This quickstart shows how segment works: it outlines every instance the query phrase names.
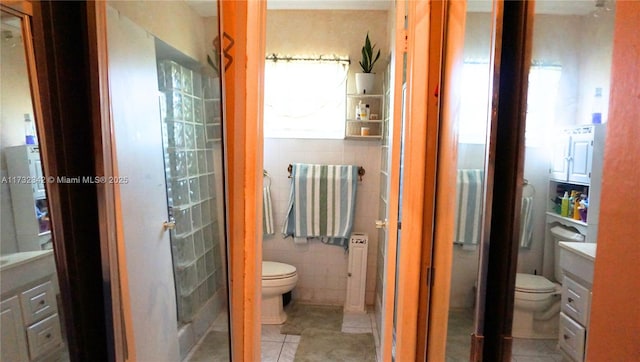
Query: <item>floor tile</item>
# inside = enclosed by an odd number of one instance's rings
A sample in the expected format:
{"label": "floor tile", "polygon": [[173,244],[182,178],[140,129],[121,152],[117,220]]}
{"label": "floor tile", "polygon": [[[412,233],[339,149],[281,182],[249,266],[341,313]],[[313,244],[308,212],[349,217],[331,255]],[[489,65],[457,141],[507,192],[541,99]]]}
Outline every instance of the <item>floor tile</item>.
{"label": "floor tile", "polygon": [[345,313],[343,317],[343,327],[353,327],[364,328],[366,327],[371,328],[371,320],[368,314],[360,313]]}
{"label": "floor tile", "polygon": [[290,343],[290,342],[295,343],[299,343],[300,339],[300,335],[286,335],[285,340],[285,342]]}
{"label": "floor tile", "polygon": [[283,346],[283,342],[277,342],[261,341],[261,362],[278,362],[278,359]]}
{"label": "floor tile", "polygon": [[346,333],[372,333],[372,331],[371,327],[366,328],[352,327],[343,326],[341,332]]}
{"label": "floor tile", "polygon": [[285,342],[283,345],[278,361],[279,362],[293,362],[298,345],[298,343],[289,343]]}
{"label": "floor tile", "polygon": [[284,342],[285,338],[285,335],[280,333],[281,325],[262,325],[261,332],[261,341],[278,342]]}

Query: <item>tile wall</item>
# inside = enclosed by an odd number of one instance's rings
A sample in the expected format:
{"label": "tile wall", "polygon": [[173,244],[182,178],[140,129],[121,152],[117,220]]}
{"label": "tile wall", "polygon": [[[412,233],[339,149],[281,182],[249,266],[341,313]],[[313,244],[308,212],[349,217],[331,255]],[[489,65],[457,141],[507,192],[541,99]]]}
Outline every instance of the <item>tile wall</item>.
{"label": "tile wall", "polygon": [[339,305],[344,303],[346,295],[348,256],[343,248],[326,244],[313,240],[305,245],[295,245],[291,238],[284,239],[281,235],[281,230],[289,200],[290,181],[288,177],[287,166],[292,163],[345,164],[352,164],[364,167],[366,171],[363,181],[358,183],[356,202],[355,221],[353,231],[368,233],[369,237],[366,290],[366,304],[373,305],[376,282],[377,247],[378,235],[374,225],[378,212],[380,181],[380,141],[332,140],[298,139],[268,139],[264,142],[264,167],[271,177],[271,189],[276,235],[263,237],[263,260],[276,261],[290,264],[296,266],[299,277],[298,283],[293,292],[293,299],[314,303]]}

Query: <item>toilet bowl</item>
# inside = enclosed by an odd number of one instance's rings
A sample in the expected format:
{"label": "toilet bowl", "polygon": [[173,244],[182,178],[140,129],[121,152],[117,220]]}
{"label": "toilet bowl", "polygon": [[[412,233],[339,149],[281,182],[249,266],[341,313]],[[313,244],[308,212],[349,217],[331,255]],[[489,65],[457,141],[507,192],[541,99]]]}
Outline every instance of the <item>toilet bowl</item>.
{"label": "toilet bowl", "polygon": [[292,290],[295,286],[298,280],[297,272],[295,267],[291,265],[277,262],[267,261],[262,261],[262,299],[261,324],[281,324],[285,322],[287,318],[286,314],[283,309],[282,295]]}
{"label": "toilet bowl", "polygon": [[558,331],[561,294],[561,286],[550,281],[542,276],[518,273],[516,276],[516,282],[512,331],[512,336],[518,338],[547,339],[556,339],[558,335]]}

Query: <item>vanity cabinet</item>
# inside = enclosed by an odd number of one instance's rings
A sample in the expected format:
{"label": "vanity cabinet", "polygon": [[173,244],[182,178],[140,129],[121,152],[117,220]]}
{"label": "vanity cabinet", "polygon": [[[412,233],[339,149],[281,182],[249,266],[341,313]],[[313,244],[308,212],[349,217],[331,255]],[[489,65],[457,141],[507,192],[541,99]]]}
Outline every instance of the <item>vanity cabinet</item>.
{"label": "vanity cabinet", "polygon": [[13,296],[0,302],[0,323],[1,343],[0,356],[2,361],[28,361],[29,359],[27,350],[26,337],[24,333],[24,328],[20,303],[18,296]]}
{"label": "vanity cabinet", "polygon": [[[39,149],[39,145],[22,145],[5,148],[8,176],[12,179],[9,183],[16,234],[18,251],[23,252],[41,250],[46,248],[51,239],[50,227],[48,219],[45,186]],[[40,217],[36,214],[40,211]]]}
{"label": "vanity cabinet", "polygon": [[[350,139],[367,139],[378,140],[382,138],[383,131],[384,101],[384,95],[380,94],[347,94],[346,108],[347,112],[346,117],[345,138]],[[370,110],[368,119],[359,118],[357,114],[357,108],[359,104],[368,105]]]}
{"label": "vanity cabinet", "polygon": [[18,290],[2,300],[1,305],[1,326],[2,338],[1,343],[2,361],[40,361],[53,356],[58,353],[63,345],[59,316],[56,302],[54,284],[53,279],[48,279]]}
{"label": "vanity cabinet", "polygon": [[588,336],[588,331],[591,301],[596,243],[560,242],[559,264],[563,272],[559,334],[559,347],[562,354],[570,361],[581,362],[586,360],[585,349]]}

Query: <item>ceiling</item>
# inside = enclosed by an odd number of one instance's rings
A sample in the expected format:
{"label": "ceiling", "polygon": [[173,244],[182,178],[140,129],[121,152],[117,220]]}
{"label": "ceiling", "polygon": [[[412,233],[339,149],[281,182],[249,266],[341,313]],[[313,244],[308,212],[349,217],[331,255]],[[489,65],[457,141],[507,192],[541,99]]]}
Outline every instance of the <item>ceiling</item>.
{"label": "ceiling", "polygon": [[[283,10],[287,9],[296,10],[388,10],[395,2],[392,0],[267,0],[267,8],[273,10]],[[596,9],[596,1],[610,5],[615,0],[540,0],[536,2],[536,13],[543,14],[572,15],[584,15],[588,14]],[[199,14],[205,17],[217,15],[216,0],[184,0]],[[492,0],[467,0],[468,12],[490,12]]]}

